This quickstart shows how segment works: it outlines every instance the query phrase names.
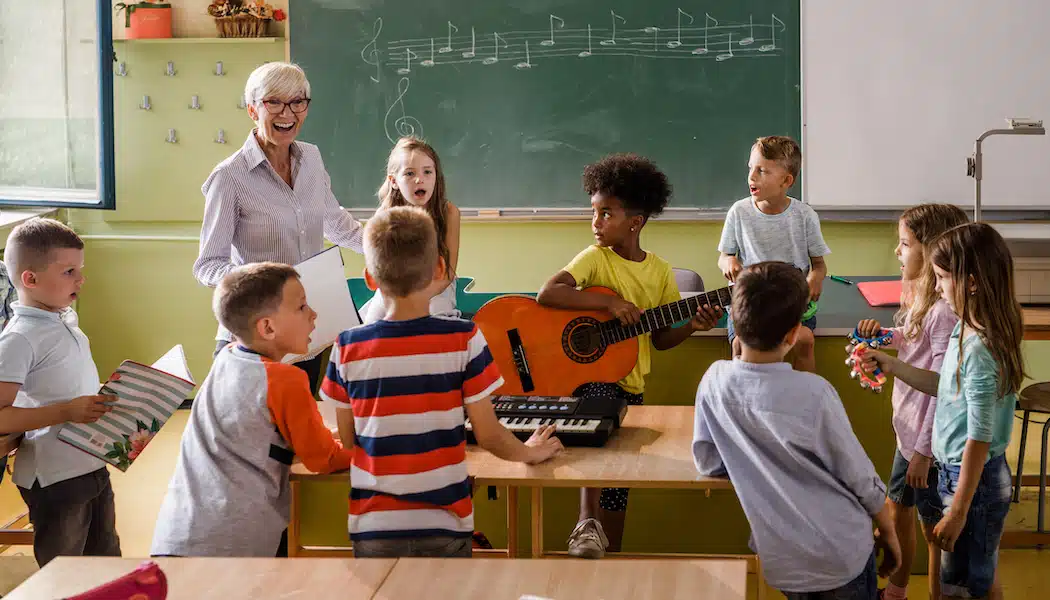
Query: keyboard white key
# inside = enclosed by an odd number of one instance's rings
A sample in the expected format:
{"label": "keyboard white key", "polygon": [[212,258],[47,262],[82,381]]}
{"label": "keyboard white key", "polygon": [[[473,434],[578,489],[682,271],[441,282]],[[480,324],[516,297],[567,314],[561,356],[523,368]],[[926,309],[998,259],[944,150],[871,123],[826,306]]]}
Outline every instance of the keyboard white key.
{"label": "keyboard white key", "polygon": [[[596,431],[602,422],[598,419],[585,419],[563,418],[555,419],[543,417],[532,418],[524,417],[503,417],[498,420],[504,427],[513,432],[531,433],[535,431],[541,426],[553,422],[556,427],[556,432],[589,433]],[[466,429],[472,432],[472,426],[468,418],[466,422]]]}

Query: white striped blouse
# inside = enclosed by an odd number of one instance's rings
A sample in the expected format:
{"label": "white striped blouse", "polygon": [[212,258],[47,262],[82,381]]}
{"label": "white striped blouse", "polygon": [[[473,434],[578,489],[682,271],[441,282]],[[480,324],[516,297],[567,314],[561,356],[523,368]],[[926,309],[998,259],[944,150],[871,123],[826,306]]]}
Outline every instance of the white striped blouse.
{"label": "white striped blouse", "polygon": [[275,172],[258,143],[252,131],[241,149],[216,166],[201,188],[206,200],[198,258],[193,267],[194,277],[202,284],[214,288],[234,266],[255,262],[270,261],[294,265],[320,252],[325,238],[338,245],[362,253],[363,226],[339,205],[331,189],[331,181],[316,145],[298,141],[292,144],[292,188]]}

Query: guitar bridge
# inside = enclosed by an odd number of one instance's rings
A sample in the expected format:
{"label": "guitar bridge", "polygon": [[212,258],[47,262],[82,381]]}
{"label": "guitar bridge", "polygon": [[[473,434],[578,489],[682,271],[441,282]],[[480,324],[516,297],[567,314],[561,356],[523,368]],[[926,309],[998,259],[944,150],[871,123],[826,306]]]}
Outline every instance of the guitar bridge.
{"label": "guitar bridge", "polygon": [[517,329],[509,329],[508,335],[511,351],[518,376],[521,383],[522,389],[525,393],[532,392],[535,388],[524,347]]}

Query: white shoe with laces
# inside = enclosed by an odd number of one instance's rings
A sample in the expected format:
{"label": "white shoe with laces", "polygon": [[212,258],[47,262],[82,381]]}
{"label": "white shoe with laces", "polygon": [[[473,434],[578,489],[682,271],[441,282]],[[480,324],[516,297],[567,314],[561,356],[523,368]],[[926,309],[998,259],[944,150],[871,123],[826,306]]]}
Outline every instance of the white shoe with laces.
{"label": "white shoe with laces", "polygon": [[588,518],[577,523],[568,540],[568,555],[578,558],[597,559],[603,558],[609,542],[600,523],[596,518]]}

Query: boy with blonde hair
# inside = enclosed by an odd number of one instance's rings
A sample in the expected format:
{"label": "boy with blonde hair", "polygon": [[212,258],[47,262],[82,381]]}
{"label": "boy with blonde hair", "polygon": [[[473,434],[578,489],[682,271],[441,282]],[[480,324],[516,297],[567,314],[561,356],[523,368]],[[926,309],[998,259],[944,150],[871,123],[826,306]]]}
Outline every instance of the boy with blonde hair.
{"label": "boy with blonde hair", "polygon": [[[795,184],[801,169],[803,154],[794,139],[783,136],[759,137],[752,147],[748,167],[749,197],[738,201],[728,211],[718,248],[720,253],[718,265],[727,280],[734,282],[740,270],[758,262],[777,261],[792,264],[806,275],[810,301],[816,302],[820,297],[827,268],[823,257],[831,253],[823,238],[817,213],[809,205],[787,196],[787,191]],[[803,327],[793,348],[793,366],[799,370],[815,372],[814,341],[815,315],[803,320]],[[735,357],[740,354],[740,346],[735,334],[733,314],[728,319],[728,335]]]}
{"label": "boy with blonde hair", "polygon": [[120,546],[115,523],[114,498],[106,463],[56,438],[62,423],[92,423],[111,410],[107,396],[99,395],[100,381],[87,338],[78,326],[76,312],[70,307],[83,285],[84,243],[71,228],[53,219],[34,218],[13,229],[7,240],[4,261],[19,298],[12,306],[13,316],[0,335],[0,435],[25,432],[15,463],[13,479],[28,507],[34,531],[34,555],[41,568],[57,556],[120,556]]}
{"label": "boy with blonde hair", "polygon": [[159,514],[151,551],[153,555],[198,556],[287,556],[287,528],[290,516],[289,470],[295,455],[312,471],[324,473],[348,469],[351,455],[336,441],[321,419],[305,371],[280,361],[288,354],[302,354],[308,349],[316,315],[307,303],[306,293],[295,269],[287,265],[261,262],[238,267],[226,274],[216,289],[212,306],[219,322],[237,338],[219,352],[193,404],[175,470]]}
{"label": "boy with blonde hair", "polygon": [[466,465],[464,416],[469,418],[478,444],[504,460],[535,463],[549,459],[562,448],[551,426],[542,427],[524,444],[499,423],[488,396],[503,384],[482,333],[472,321],[429,315],[430,299],[445,286],[445,263],[439,258],[435,225],[428,214],[415,206],[379,210],[365,226],[365,280],[372,289],[381,289],[388,305],[383,320],[342,332],[332,349],[330,365],[321,388],[322,397],[335,405],[340,438],[353,452],[348,526],[355,557],[471,557],[473,510]]}

